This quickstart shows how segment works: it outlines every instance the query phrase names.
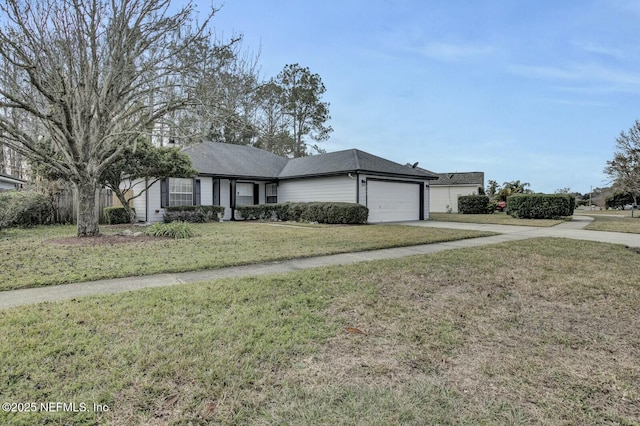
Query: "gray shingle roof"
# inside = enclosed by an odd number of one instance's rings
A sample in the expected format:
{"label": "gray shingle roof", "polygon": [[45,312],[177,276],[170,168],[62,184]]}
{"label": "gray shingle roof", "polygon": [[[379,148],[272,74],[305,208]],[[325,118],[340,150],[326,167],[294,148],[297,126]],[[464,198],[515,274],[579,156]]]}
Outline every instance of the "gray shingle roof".
{"label": "gray shingle roof", "polygon": [[404,177],[409,176],[430,179],[436,178],[431,173],[393,162],[356,149],[341,151],[305,157],[290,159],[278,177],[284,179],[289,178],[314,176],[350,172],[368,172],[390,176],[400,176]]}
{"label": "gray shingle roof", "polygon": [[465,172],[461,173],[436,173],[436,176],[438,176],[438,180],[431,182],[431,185],[477,185],[484,186],[484,172]]}
{"label": "gray shingle roof", "polygon": [[278,176],[288,160],[273,153],[249,146],[237,145],[213,142],[206,142],[188,147],[183,150],[191,159],[193,167],[201,173],[221,176],[272,179]]}
{"label": "gray shingle roof", "polygon": [[205,142],[187,148],[183,150],[191,159],[193,167],[203,174],[230,177],[241,177],[261,179],[286,179],[337,174],[353,172],[367,173],[393,177],[416,177],[426,179],[434,179],[438,177],[432,173],[422,169],[399,164],[356,149],[335,152],[291,159],[279,156],[274,154],[254,147],[212,142]]}

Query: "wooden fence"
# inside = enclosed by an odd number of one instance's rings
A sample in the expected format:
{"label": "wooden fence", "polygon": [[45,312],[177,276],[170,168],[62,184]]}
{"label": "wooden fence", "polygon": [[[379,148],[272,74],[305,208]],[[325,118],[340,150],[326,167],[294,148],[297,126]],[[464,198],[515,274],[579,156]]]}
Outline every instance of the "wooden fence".
{"label": "wooden fence", "polygon": [[[54,222],[63,224],[68,223],[76,224],[77,210],[77,197],[74,190],[70,188],[61,191],[54,196]],[[104,217],[103,208],[112,206],[112,191],[107,189],[101,189],[99,195],[99,219],[100,223],[104,223]]]}

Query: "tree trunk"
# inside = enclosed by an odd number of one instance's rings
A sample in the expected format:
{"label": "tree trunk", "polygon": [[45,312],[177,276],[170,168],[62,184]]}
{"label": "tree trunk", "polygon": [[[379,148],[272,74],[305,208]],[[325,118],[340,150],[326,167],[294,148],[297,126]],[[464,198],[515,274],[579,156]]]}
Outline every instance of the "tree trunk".
{"label": "tree trunk", "polygon": [[77,237],[86,237],[99,236],[98,215],[97,185],[95,181],[87,179],[87,180],[74,184],[77,195]]}
{"label": "tree trunk", "polygon": [[113,193],[114,193],[127,213],[129,217],[129,223],[135,223],[137,218],[136,214],[129,204],[130,199],[129,201],[126,197],[122,190],[118,189],[112,188]]}

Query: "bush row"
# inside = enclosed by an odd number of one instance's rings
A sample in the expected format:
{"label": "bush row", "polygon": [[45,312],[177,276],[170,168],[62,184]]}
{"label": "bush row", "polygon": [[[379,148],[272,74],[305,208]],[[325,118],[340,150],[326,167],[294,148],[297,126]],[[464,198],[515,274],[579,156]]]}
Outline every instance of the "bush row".
{"label": "bush row", "polygon": [[369,212],[367,207],[354,203],[326,202],[292,203],[288,203],[254,205],[237,207],[236,210],[243,219],[254,220],[258,219],[267,220],[297,221],[306,222],[314,222],[332,224],[362,224],[367,222]]}
{"label": "bush row", "polygon": [[53,218],[53,209],[50,200],[44,195],[40,193],[31,191],[11,191],[7,192],[0,192],[0,228],[11,227],[27,227],[51,223]]}
{"label": "bush row", "polygon": [[520,194],[507,197],[507,213],[516,218],[539,219],[550,219],[569,216],[573,215],[575,208],[575,197],[565,194]]}
{"label": "bush row", "polygon": [[458,197],[458,212],[462,214],[482,214],[493,213],[495,210],[495,204],[491,203],[489,197],[485,195],[469,195]]}
{"label": "bush row", "polygon": [[[117,224],[125,224],[130,222],[129,214],[127,212],[122,206],[115,206],[113,207],[107,207],[103,209],[105,222],[110,225]],[[132,208],[134,215],[136,209]]]}
{"label": "bush row", "polygon": [[196,206],[180,206],[166,207],[163,217],[164,222],[167,223],[178,221],[194,223],[198,223],[215,222],[219,221],[219,216],[224,215],[225,207],[221,206],[207,206],[200,205]]}

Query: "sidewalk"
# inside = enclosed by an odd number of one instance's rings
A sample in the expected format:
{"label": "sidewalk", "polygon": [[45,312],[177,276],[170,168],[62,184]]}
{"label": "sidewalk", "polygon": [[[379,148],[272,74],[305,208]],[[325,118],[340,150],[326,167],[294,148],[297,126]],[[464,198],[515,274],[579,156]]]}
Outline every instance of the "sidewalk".
{"label": "sidewalk", "polygon": [[57,301],[92,295],[108,294],[129,291],[138,289],[208,281],[217,279],[279,274],[325,266],[348,265],[362,262],[386,259],[393,259],[454,249],[479,246],[539,237],[558,237],[621,244],[633,247],[640,247],[640,235],[595,231],[586,231],[582,229],[592,219],[585,217],[575,217],[572,221],[548,228],[521,226],[493,225],[445,222],[413,222],[404,224],[415,226],[492,231],[500,234],[494,236],[423,245],[330,255],[211,270],[121,278],[0,292],[0,309],[48,301]]}

